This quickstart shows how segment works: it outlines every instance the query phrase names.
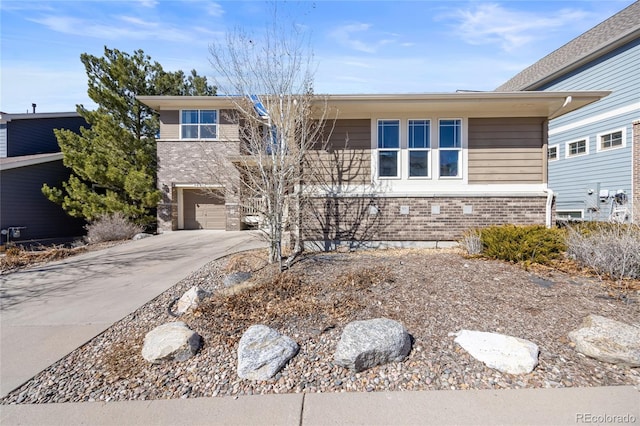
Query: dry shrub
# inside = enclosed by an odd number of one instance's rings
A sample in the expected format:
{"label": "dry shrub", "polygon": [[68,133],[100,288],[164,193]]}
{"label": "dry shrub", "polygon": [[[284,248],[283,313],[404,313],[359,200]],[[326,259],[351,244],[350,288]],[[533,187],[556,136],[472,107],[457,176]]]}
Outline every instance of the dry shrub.
{"label": "dry shrub", "polygon": [[86,239],[89,244],[94,244],[109,241],[115,241],[131,239],[134,235],[143,232],[144,228],[140,225],[133,223],[123,214],[118,212],[108,215],[103,215],[85,227],[87,231]]}
{"label": "dry shrub", "polygon": [[218,293],[202,305],[192,314],[194,321],[203,321],[211,332],[226,344],[233,345],[238,341],[243,331],[250,326],[258,323],[280,328],[286,325],[296,324],[300,325],[299,333],[303,335],[317,334],[340,323],[354,319],[359,312],[366,308],[362,294],[383,281],[392,281],[388,268],[375,267],[342,274],[334,280],[324,283],[308,283],[303,274],[288,271],[277,274],[270,280],[246,288],[242,291],[230,294]]}
{"label": "dry shrub", "polygon": [[133,377],[141,371],[147,364],[141,355],[142,343],[144,339],[144,335],[137,335],[125,340],[114,343],[105,350],[102,356],[105,366],[105,371],[107,374],[107,381],[112,382],[122,378],[128,378]]}
{"label": "dry shrub", "polygon": [[227,273],[240,272],[252,272],[257,271],[265,267],[268,263],[268,254],[266,250],[260,250],[258,251],[253,251],[235,254],[230,257],[225,268]]}
{"label": "dry shrub", "polygon": [[459,243],[461,247],[465,250],[468,255],[472,256],[476,256],[482,253],[483,246],[481,238],[481,231],[477,229],[471,229],[464,232],[462,237]]}
{"label": "dry shrub", "polygon": [[67,248],[57,246],[49,248],[43,248],[36,250],[25,250],[18,247],[11,247],[7,249],[4,257],[0,258],[0,271],[4,272],[13,270],[36,264],[59,260],[81,253],[86,251],[86,247]]}
{"label": "dry shrub", "polygon": [[640,279],[640,229],[639,225],[610,223],[590,223],[569,228],[567,240],[567,255],[579,263],[591,269],[599,275],[616,280],[621,280],[627,278]]}

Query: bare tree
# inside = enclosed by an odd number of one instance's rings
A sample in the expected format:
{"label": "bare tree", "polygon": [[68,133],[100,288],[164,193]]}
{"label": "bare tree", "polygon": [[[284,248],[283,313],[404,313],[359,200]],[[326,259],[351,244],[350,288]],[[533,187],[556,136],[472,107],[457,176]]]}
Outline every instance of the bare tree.
{"label": "bare tree", "polygon": [[290,228],[293,238],[292,256],[302,252],[301,231],[303,168],[305,156],[309,149],[320,142],[328,109],[326,99],[313,94],[313,71],[312,58],[306,37],[296,25],[288,27],[280,23],[274,14],[272,22],[261,35],[249,34],[240,28],[228,33],[225,40],[209,45],[210,61],[215,73],[213,79],[220,95],[227,96],[233,105],[233,110],[226,119],[238,124],[240,131],[240,142],[235,157],[224,154],[216,155],[211,164],[212,174],[226,187],[228,196],[236,197],[242,210],[250,210],[263,219],[262,227],[269,242],[270,262],[278,262],[283,270],[283,240],[286,230]]}

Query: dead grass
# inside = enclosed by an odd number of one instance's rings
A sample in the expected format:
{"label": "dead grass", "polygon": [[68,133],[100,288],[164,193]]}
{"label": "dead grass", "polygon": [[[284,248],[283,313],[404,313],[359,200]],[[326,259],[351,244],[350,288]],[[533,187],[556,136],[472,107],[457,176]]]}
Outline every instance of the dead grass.
{"label": "dead grass", "polygon": [[87,247],[67,248],[58,246],[51,248],[43,248],[35,250],[24,250],[17,247],[12,247],[6,250],[5,255],[0,258],[0,272],[7,272],[33,265],[43,263],[60,260],[87,251]]}

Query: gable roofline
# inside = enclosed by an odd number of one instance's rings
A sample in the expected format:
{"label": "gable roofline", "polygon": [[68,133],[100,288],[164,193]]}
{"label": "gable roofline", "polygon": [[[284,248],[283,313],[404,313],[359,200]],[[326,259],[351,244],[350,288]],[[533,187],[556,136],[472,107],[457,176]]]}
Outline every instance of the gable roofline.
{"label": "gable roofline", "polygon": [[66,118],[81,117],[77,112],[58,112],[36,113],[8,113],[0,112],[0,122],[5,123],[14,120],[39,119],[62,118]]}
{"label": "gable roofline", "polygon": [[498,91],[534,90],[614,50],[640,38],[640,1],[636,1],[624,9],[551,53],[525,69],[494,90]]}

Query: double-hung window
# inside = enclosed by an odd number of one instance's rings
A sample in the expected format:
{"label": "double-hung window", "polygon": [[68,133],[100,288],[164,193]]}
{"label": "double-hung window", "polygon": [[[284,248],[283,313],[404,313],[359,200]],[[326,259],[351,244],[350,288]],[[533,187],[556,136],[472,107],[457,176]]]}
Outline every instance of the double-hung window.
{"label": "double-hung window", "polygon": [[217,110],[181,110],[181,139],[217,139],[218,114]]}
{"label": "double-hung window", "polygon": [[461,135],[461,119],[444,119],[439,121],[439,175],[441,177],[461,177],[461,156],[462,152]]}
{"label": "double-hung window", "polygon": [[410,119],[408,122],[408,152],[409,158],[409,177],[429,177],[430,165],[430,120],[422,120]]}
{"label": "double-hung window", "polygon": [[378,163],[379,177],[399,177],[400,131],[400,120],[379,120],[378,123],[377,141],[378,153]]}

